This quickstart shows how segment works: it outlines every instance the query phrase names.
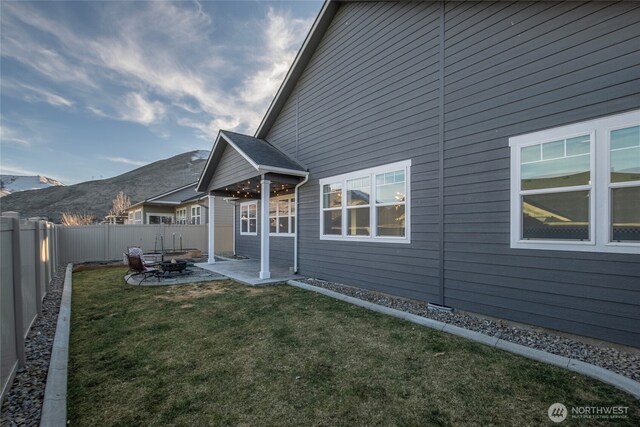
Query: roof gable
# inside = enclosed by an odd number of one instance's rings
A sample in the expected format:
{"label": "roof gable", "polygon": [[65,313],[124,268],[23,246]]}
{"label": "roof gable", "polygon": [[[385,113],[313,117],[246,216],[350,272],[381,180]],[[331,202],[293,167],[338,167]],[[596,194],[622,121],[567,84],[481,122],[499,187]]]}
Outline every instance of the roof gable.
{"label": "roof gable", "polygon": [[306,175],[306,169],[264,140],[233,132],[220,130],[206,165],[201,175],[196,188],[197,191],[210,191],[211,187],[229,185],[235,182],[239,176],[253,176],[273,172],[302,176]]}

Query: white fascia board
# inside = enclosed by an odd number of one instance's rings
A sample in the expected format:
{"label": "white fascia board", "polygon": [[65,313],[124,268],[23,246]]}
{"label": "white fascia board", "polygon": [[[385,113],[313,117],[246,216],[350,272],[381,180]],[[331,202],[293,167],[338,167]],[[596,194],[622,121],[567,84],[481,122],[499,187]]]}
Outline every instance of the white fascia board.
{"label": "white fascia board", "polygon": [[311,40],[318,29],[320,22],[322,22],[325,15],[329,9],[330,4],[335,3],[333,0],[326,0],[321,10],[315,20],[303,43],[285,77],[270,105],[266,113],[263,117],[254,135],[257,139],[261,134],[267,119],[271,116],[273,109],[282,95],[285,88],[294,82],[290,82],[294,70],[298,68],[301,59],[305,54]]}
{"label": "white fascia board", "polygon": [[221,130],[221,134],[225,141],[235,149],[243,158],[249,162],[251,166],[255,168],[257,170],[259,170],[259,165],[256,163],[234,143],[233,143],[229,137],[227,137]]}
{"label": "white fascia board", "polygon": [[198,191],[205,191],[201,188],[202,182],[202,180],[205,174],[209,167],[212,158],[219,143],[220,137],[221,139],[221,131],[219,131],[211,151],[206,163],[197,182],[195,190]]}
{"label": "white fascia board", "polygon": [[309,175],[309,172],[305,171],[295,170],[286,168],[282,168],[269,166],[259,165],[257,170],[264,173],[276,173],[290,175],[299,176],[304,177]]}

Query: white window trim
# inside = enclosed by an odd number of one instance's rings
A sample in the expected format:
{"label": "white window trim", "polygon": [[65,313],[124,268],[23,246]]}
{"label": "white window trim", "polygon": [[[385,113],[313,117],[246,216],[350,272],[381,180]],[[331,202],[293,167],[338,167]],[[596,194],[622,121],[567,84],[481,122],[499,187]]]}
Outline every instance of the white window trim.
{"label": "white window trim", "polygon": [[[411,210],[411,181],[410,177],[411,159],[407,160],[356,171],[321,179],[319,182],[320,192],[320,201],[319,205],[320,227],[319,232],[320,240],[324,240],[379,243],[390,243],[411,244],[411,220],[410,216]],[[375,236],[377,224],[377,206],[385,204],[375,204],[375,175],[377,174],[399,170],[404,168],[405,174],[405,237]],[[346,181],[350,179],[358,178],[369,175],[371,190],[369,207],[370,211],[370,216],[371,236],[348,236],[346,224],[346,194],[347,188]],[[341,208],[342,214],[342,235],[323,235],[324,226],[323,203],[323,188],[324,184],[339,183],[342,185],[342,204]]]}
{"label": "white window trim", "polygon": [[[251,201],[245,202],[240,203],[240,211],[239,220],[240,224],[239,225],[240,235],[253,236],[257,236],[258,234],[259,217],[258,206],[258,202],[255,200]],[[244,232],[242,230],[242,212],[245,206],[249,213],[249,205],[255,205],[256,209],[256,232],[249,232],[251,231]],[[251,229],[250,228],[249,223],[249,219],[247,219],[247,230]]]}
{"label": "white window trim", "polygon": [[[171,218],[171,223],[169,224],[175,224],[175,218],[173,214],[159,213],[147,213],[146,217],[147,219],[147,224],[151,224],[150,222],[150,218],[151,216],[166,217]],[[160,224],[164,223],[161,220]]]}
{"label": "white window trim", "polygon": [[[291,211],[292,205],[295,210],[295,195],[291,194],[286,194],[288,195],[284,195],[270,198],[270,202],[272,201],[277,202],[283,200],[289,200],[288,228],[291,232],[292,229],[291,222],[295,215],[291,215]],[[295,237],[295,232],[284,233],[274,232],[269,231],[269,237]],[[279,217],[279,212],[276,206],[276,219],[280,218]],[[269,219],[274,218],[270,214]]]}
{"label": "white window trim", "polygon": [[[610,132],[616,129],[640,125],[640,109],[629,112],[518,136],[508,139],[511,150],[510,217],[510,247],[517,249],[530,249],[640,254],[640,243],[630,242],[611,242],[610,211],[610,189],[628,186],[638,186],[638,181],[610,184]],[[555,188],[550,191],[521,191],[520,158],[522,147],[563,139],[586,134],[591,134],[591,184],[586,186]],[[538,239],[526,240],[521,239],[522,229],[521,197],[522,193],[577,191],[591,188],[590,200],[589,229],[590,241],[558,241]]]}
{"label": "white window trim", "polygon": [[[133,211],[133,220],[132,224],[143,224],[142,211],[142,209],[137,209]],[[140,215],[140,219],[136,219],[136,215],[139,211]]]}
{"label": "white window trim", "polygon": [[[189,205],[189,212],[191,216],[190,215],[189,223],[192,225],[198,225],[202,224],[202,208],[199,204]],[[199,208],[198,211],[198,215],[193,215],[193,209],[195,208]],[[194,223],[194,218],[198,218],[198,223]]]}
{"label": "white window trim", "polygon": [[176,209],[176,224],[187,224],[187,207],[182,207],[184,208],[180,208]]}

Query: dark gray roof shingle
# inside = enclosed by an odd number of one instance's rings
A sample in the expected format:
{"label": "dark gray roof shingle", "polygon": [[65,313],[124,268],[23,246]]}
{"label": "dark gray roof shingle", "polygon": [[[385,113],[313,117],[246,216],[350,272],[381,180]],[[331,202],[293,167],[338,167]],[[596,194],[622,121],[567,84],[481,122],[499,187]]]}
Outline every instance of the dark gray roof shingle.
{"label": "dark gray roof shingle", "polygon": [[264,140],[241,134],[224,130],[222,133],[247,156],[251,158],[257,165],[273,167],[299,171],[305,171],[305,169],[295,161],[284,154]]}

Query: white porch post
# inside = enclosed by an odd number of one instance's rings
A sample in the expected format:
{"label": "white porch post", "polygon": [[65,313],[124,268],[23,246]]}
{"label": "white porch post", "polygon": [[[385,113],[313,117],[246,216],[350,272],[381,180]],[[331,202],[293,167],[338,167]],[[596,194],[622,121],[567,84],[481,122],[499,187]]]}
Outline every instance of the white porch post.
{"label": "white porch post", "polygon": [[208,263],[212,264],[215,263],[215,196],[209,195],[208,198]]}
{"label": "white porch post", "polygon": [[261,269],[259,275],[260,279],[268,279],[272,276],[270,275],[269,254],[269,209],[270,187],[270,181],[264,179],[264,174],[261,183],[261,199],[260,220],[261,224],[260,229],[261,253]]}

